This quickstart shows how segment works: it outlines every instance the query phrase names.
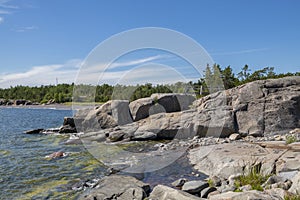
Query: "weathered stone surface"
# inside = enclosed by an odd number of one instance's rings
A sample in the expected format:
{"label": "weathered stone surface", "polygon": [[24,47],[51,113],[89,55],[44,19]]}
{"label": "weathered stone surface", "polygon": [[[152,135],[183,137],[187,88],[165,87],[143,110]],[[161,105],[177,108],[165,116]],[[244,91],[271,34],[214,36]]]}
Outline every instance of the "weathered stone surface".
{"label": "weathered stone surface", "polygon": [[291,181],[292,181],[292,185],[290,189],[289,188],[289,192],[291,192],[295,194],[300,193],[300,171],[298,171],[298,173],[293,177]]}
{"label": "weathered stone surface", "polygon": [[148,195],[150,191],[150,186],[132,177],[126,176],[115,175],[111,175],[102,179],[95,188],[92,189],[87,191],[82,195],[78,198],[81,199],[118,199],[122,200],[133,199],[141,200],[146,197],[147,193]]}
{"label": "weathered stone surface", "polygon": [[289,194],[286,190],[280,188],[277,188],[273,189],[269,189],[264,191],[264,192],[273,197],[277,199],[284,199],[285,197],[285,196]]}
{"label": "weathered stone surface", "polygon": [[201,181],[189,181],[183,184],[185,185],[182,186],[182,190],[191,194],[195,194],[199,193],[204,189],[210,186],[209,185],[207,182]]}
{"label": "weathered stone surface", "polygon": [[195,99],[195,97],[191,95],[185,94],[176,94],[170,93],[172,94],[152,94],[151,97],[144,98],[136,100],[130,103],[129,107],[134,120],[135,121],[136,121],[147,118],[151,115],[163,112],[169,113],[172,112],[177,112],[189,109],[189,107]]}
{"label": "weathered stone surface", "polygon": [[261,164],[261,172],[265,174],[269,174],[274,170],[274,166],[275,162],[281,155],[284,150],[278,150],[263,148],[258,145],[253,144],[241,143],[230,143],[228,144],[220,144],[208,146],[203,146],[195,148],[190,151],[188,156],[191,162],[197,170],[211,176],[215,175],[216,176],[227,179],[230,175],[239,174],[243,173],[243,169],[251,166],[257,164]]}
{"label": "weathered stone surface", "polygon": [[202,198],[200,198],[185,192],[178,190],[165,186],[161,185],[157,185],[156,188],[155,186],[149,197],[150,200],[205,200]]}
{"label": "weathered stone surface", "polygon": [[235,118],[238,131],[243,134],[256,136],[260,136],[266,133],[270,133],[279,132],[300,127],[300,76],[294,77],[287,77],[279,79],[273,79],[257,81],[245,84],[232,89],[210,95],[209,95],[194,102],[194,106],[202,110],[224,106],[230,106]]}
{"label": "weathered stone surface", "polygon": [[153,106],[154,104],[153,99],[149,97],[145,98],[138,99],[134,101],[129,104],[130,110],[134,121],[137,121],[148,117],[149,115],[149,111],[152,105]]}
{"label": "weathered stone surface", "polygon": [[215,195],[211,196],[210,196],[209,200],[256,200],[260,199],[267,200],[281,200],[281,198],[279,198],[273,197],[262,192],[253,190],[252,191],[240,192],[228,192]]}
{"label": "weathered stone surface", "polygon": [[133,122],[129,109],[129,101],[125,100],[111,100],[113,101],[109,101],[95,109],[86,110],[80,111],[75,115],[75,119],[76,127],[82,131],[97,131],[101,129],[112,128],[110,127],[115,127],[118,125],[123,125],[128,124]]}
{"label": "weathered stone surface", "polygon": [[287,151],[280,157],[276,163],[276,169],[277,173],[286,172],[288,172],[298,170],[299,172],[300,168],[300,153],[296,151],[288,150],[290,151]]}

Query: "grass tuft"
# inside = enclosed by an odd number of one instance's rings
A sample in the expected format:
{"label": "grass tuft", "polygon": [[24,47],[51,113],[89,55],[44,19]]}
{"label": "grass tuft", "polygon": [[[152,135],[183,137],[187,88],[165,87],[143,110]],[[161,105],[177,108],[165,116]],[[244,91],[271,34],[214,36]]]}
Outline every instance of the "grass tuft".
{"label": "grass tuft", "polygon": [[234,184],[237,189],[236,192],[241,191],[238,189],[242,186],[249,185],[251,185],[252,189],[254,190],[263,191],[263,187],[261,185],[267,181],[267,179],[272,175],[263,175],[260,171],[261,167],[261,163],[259,163],[259,164],[251,166],[249,172],[247,173],[244,172],[242,176],[241,176],[236,179]]}
{"label": "grass tuft", "polygon": [[292,135],[288,136],[286,136],[286,144],[290,144],[296,142],[297,141],[297,137]]}

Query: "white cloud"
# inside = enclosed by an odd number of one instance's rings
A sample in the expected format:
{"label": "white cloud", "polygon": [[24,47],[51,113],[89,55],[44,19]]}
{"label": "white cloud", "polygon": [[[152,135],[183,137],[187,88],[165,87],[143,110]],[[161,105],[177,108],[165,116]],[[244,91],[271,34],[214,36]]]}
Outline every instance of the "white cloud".
{"label": "white cloud", "polygon": [[11,9],[17,9],[20,7],[11,4],[7,4],[12,0],[0,0],[0,8]]}
{"label": "white cloud", "polygon": [[0,24],[4,22],[4,20],[1,16],[0,19]]}
{"label": "white cloud", "polygon": [[[19,73],[4,74],[0,75],[0,88],[5,88],[18,85],[27,85],[32,86],[56,84],[56,79],[58,79],[58,83],[73,83],[98,84],[108,83],[109,84],[125,84],[127,85],[149,83],[157,84],[166,83],[173,83],[179,81],[185,81],[182,75],[173,68],[159,64],[148,63],[163,56],[153,56],[147,58],[139,59],[123,62],[119,62],[112,64],[116,67],[127,66],[137,66],[137,67],[125,70],[105,71],[105,65],[97,65],[97,67],[93,66],[92,68],[83,69],[78,68],[82,65],[82,60],[78,59],[70,60],[63,64],[37,66],[33,67],[27,71]],[[78,74],[79,69],[80,69],[80,74]]]}

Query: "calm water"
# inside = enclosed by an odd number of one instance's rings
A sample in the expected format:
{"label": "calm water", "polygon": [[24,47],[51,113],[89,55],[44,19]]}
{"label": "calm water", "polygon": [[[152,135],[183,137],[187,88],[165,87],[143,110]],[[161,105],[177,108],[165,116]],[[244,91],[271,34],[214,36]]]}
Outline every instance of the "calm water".
{"label": "calm water", "polygon": [[[72,116],[72,110],[35,109],[13,108],[0,108],[0,136],[1,140],[0,147],[0,199],[73,199],[77,194],[71,190],[71,186],[79,180],[85,180],[89,178],[94,178],[102,175],[104,171],[104,167],[87,152],[83,146],[79,145],[64,145],[63,142],[67,140],[69,136],[47,135],[31,135],[23,134],[23,132],[30,129],[59,127],[62,123],[65,116]],[[47,160],[45,156],[57,151],[72,152],[73,154],[67,157],[61,159]]]}

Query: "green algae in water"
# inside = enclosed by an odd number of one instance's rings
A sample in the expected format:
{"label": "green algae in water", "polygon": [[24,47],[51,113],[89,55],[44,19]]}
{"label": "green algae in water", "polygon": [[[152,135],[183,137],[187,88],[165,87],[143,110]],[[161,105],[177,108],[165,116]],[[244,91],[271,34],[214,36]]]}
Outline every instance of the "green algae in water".
{"label": "green algae in water", "polygon": [[11,154],[11,152],[7,150],[1,150],[0,148],[0,155],[7,156]]}

